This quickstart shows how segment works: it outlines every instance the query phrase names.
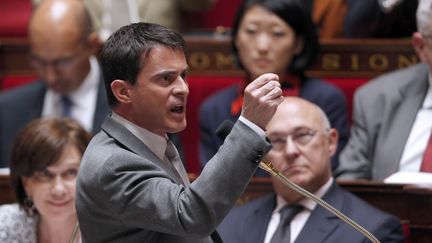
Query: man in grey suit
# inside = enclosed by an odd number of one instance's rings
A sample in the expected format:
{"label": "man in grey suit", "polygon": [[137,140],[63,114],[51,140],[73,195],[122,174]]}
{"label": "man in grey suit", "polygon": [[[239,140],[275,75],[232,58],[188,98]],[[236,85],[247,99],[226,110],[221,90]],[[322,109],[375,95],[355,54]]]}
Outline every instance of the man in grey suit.
{"label": "man in grey suit", "polygon": [[353,121],[350,139],[340,156],[340,164],[335,173],[339,179],[363,179],[382,180],[399,171],[420,171],[422,159],[432,128],[432,94],[430,72],[432,68],[432,0],[420,0],[416,15],[418,32],[412,34],[412,44],[418,56],[422,63],[378,77],[357,90],[354,97]]}
{"label": "man in grey suit", "polygon": [[[99,132],[103,120],[110,110],[107,100],[99,64],[95,56],[100,48],[97,33],[92,31],[90,16],[87,12],[83,3],[79,1],[63,0],[46,0],[34,11],[29,24],[29,39],[31,63],[40,80],[27,85],[0,94],[0,167],[8,167],[9,156],[14,137],[24,126],[35,118],[44,117],[56,117],[67,115],[75,119],[88,131]],[[69,102],[69,112],[65,115],[61,100]]]}
{"label": "man in grey suit", "polygon": [[[300,186],[324,200],[362,226],[382,242],[403,243],[402,228],[398,219],[375,208],[338,186],[331,174],[331,156],[335,153],[338,142],[338,133],[336,129],[330,127],[330,123],[324,112],[316,105],[304,99],[296,97],[287,97],[279,106],[276,113],[266,127],[266,133],[273,146],[267,156],[275,168],[290,180]],[[272,177],[273,187],[276,194],[265,196],[233,209],[223,221],[218,230],[225,243],[291,243],[327,243],[342,242],[359,243],[368,241],[366,237],[314,202],[289,188],[276,177]],[[282,222],[281,215],[287,207],[295,207],[300,205],[301,210],[288,222]],[[276,238],[280,229],[288,230],[290,228],[290,237]]]}
{"label": "man in grey suit", "polygon": [[244,190],[262,158],[270,148],[263,130],[273,115],[282,99],[282,93],[277,74],[264,74],[245,88],[245,101],[241,116],[217,154],[210,161],[196,180],[190,185],[182,163],[171,148],[171,143],[167,138],[167,134],[182,131],[186,127],[185,112],[186,102],[189,91],[185,78],[188,68],[184,52],[184,40],[180,35],[162,26],[148,23],[138,23],[122,27],[107,40],[102,52],[102,66],[110,105],[113,111],[111,115],[107,117],[102,126],[102,131],[95,136],[89,145],[83,157],[77,180],[76,206],[83,242],[170,242],[174,243],[189,242],[221,242],[218,233],[214,230]]}

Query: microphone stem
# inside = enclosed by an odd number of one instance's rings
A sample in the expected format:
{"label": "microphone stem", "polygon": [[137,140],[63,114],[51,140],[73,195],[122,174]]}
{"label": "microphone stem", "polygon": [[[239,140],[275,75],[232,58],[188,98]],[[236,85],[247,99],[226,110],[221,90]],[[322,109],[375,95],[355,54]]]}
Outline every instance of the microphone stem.
{"label": "microphone stem", "polygon": [[286,177],[274,168],[271,162],[267,162],[261,161],[259,167],[263,169],[268,172],[274,176],[278,177],[281,181],[295,191],[308,198],[312,200],[332,213],[364,235],[366,237],[373,243],[381,243],[377,238],[364,228],[345,215],[323,200],[317,197],[313,194],[304,189],[291,181]]}

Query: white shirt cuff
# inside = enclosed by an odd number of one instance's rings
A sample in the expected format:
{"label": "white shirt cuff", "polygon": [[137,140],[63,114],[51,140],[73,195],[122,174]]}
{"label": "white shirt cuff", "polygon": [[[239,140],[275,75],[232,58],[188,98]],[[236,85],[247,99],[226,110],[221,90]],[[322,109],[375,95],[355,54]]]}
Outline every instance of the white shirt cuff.
{"label": "white shirt cuff", "polygon": [[262,129],[255,124],[244,117],[240,115],[239,120],[249,127],[254,131],[261,137],[264,139],[266,139],[266,135],[263,129]]}

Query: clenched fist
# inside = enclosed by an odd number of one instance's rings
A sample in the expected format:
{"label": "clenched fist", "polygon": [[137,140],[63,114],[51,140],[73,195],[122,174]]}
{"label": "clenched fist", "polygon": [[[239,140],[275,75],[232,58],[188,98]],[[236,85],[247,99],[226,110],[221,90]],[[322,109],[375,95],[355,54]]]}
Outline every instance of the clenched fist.
{"label": "clenched fist", "polygon": [[244,100],[241,115],[258,126],[264,130],[267,124],[271,119],[275,113],[278,106],[283,100],[281,86],[279,82],[279,78],[276,74],[268,73],[260,76],[246,87],[244,91]]}

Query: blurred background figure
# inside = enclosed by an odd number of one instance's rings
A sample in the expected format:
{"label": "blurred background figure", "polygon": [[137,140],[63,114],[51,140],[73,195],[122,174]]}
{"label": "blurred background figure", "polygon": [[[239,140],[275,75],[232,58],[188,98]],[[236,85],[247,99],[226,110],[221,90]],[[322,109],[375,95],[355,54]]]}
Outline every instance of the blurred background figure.
{"label": "blurred background figure", "polygon": [[[203,167],[216,152],[223,141],[216,135],[215,131],[222,122],[227,119],[235,121],[239,116],[243,101],[242,91],[247,84],[262,74],[270,72],[278,74],[285,95],[300,96],[320,106],[325,112],[329,118],[331,123],[340,133],[339,150],[343,148],[348,138],[348,128],[346,100],[342,92],[336,87],[316,78],[311,78],[304,75],[305,70],[312,64],[319,48],[318,39],[315,27],[308,13],[302,3],[296,0],[245,0],[238,10],[232,31],[232,45],[233,53],[241,68],[245,69],[246,75],[244,82],[239,85],[234,85],[220,91],[206,99],[201,106],[199,115],[201,136],[200,145],[200,160]],[[256,176],[267,175],[263,170],[258,170]],[[337,166],[337,155],[332,162],[333,169]]]}
{"label": "blurred background figure", "polygon": [[14,140],[10,170],[10,182],[18,203],[14,204],[8,204],[0,206],[0,242],[26,242],[30,243],[43,242],[54,242],[65,243],[70,241],[74,227],[78,221],[75,210],[75,182],[82,155],[92,136],[74,120],[66,118],[41,118],[28,123]]}
{"label": "blurred background figure", "polygon": [[145,22],[156,23],[165,26],[178,32],[182,32],[185,28],[184,23],[184,14],[188,12],[195,12],[204,10],[210,8],[217,0],[164,0],[160,1],[146,0],[84,0],[84,1],[90,12],[93,20],[95,24],[95,28],[99,33],[102,40],[106,40],[109,36],[112,33],[122,26],[132,23],[141,22]]}
{"label": "blurred background figure", "polygon": [[[338,136],[337,130],[331,127],[326,115],[318,106],[298,97],[286,97],[277,110],[275,115],[266,127],[266,134],[273,146],[265,159],[271,161],[275,168],[290,180],[310,192],[323,199],[362,226],[374,235],[382,242],[396,242],[403,243],[402,227],[398,219],[371,206],[338,186],[332,176],[330,160],[336,151]],[[232,210],[224,220],[218,229],[225,243],[236,243],[240,242],[257,243],[267,243],[294,242],[298,243],[343,242],[359,243],[368,241],[363,235],[311,200],[302,196],[288,187],[277,178],[272,177],[273,187],[276,194],[271,194],[255,200]],[[282,230],[290,230],[290,238],[277,238]],[[295,210],[290,219],[285,220],[286,210]]]}
{"label": "blurred background figure", "polygon": [[409,37],[416,31],[416,19],[415,14],[418,3],[418,0],[346,0],[347,10],[344,27],[345,37],[372,38],[386,38]]}
{"label": "blurred background figure", "polygon": [[103,120],[110,110],[107,102],[105,88],[102,80],[101,69],[95,56],[100,48],[100,44],[97,33],[93,32],[90,17],[82,1],[72,0],[44,0],[33,13],[29,25],[30,62],[39,78],[39,80],[12,90],[0,93],[0,167],[7,167],[13,137],[28,123],[38,117],[70,117],[77,120],[87,131],[98,132]]}
{"label": "blurred background figure", "polygon": [[360,179],[383,180],[397,172],[425,172],[432,173],[432,141],[431,137],[432,125],[432,90],[431,86],[432,54],[432,0],[420,0],[417,11],[417,23],[418,29],[411,37],[413,47],[421,63],[383,75],[370,81],[365,85],[356,90],[354,97],[353,118],[350,140],[340,156],[340,165],[335,174],[339,179]]}
{"label": "blurred background figure", "polygon": [[313,21],[317,27],[318,31],[319,38],[339,38],[343,37],[344,33],[344,21],[346,14],[346,0],[302,0],[301,2],[305,5],[311,16]]}

